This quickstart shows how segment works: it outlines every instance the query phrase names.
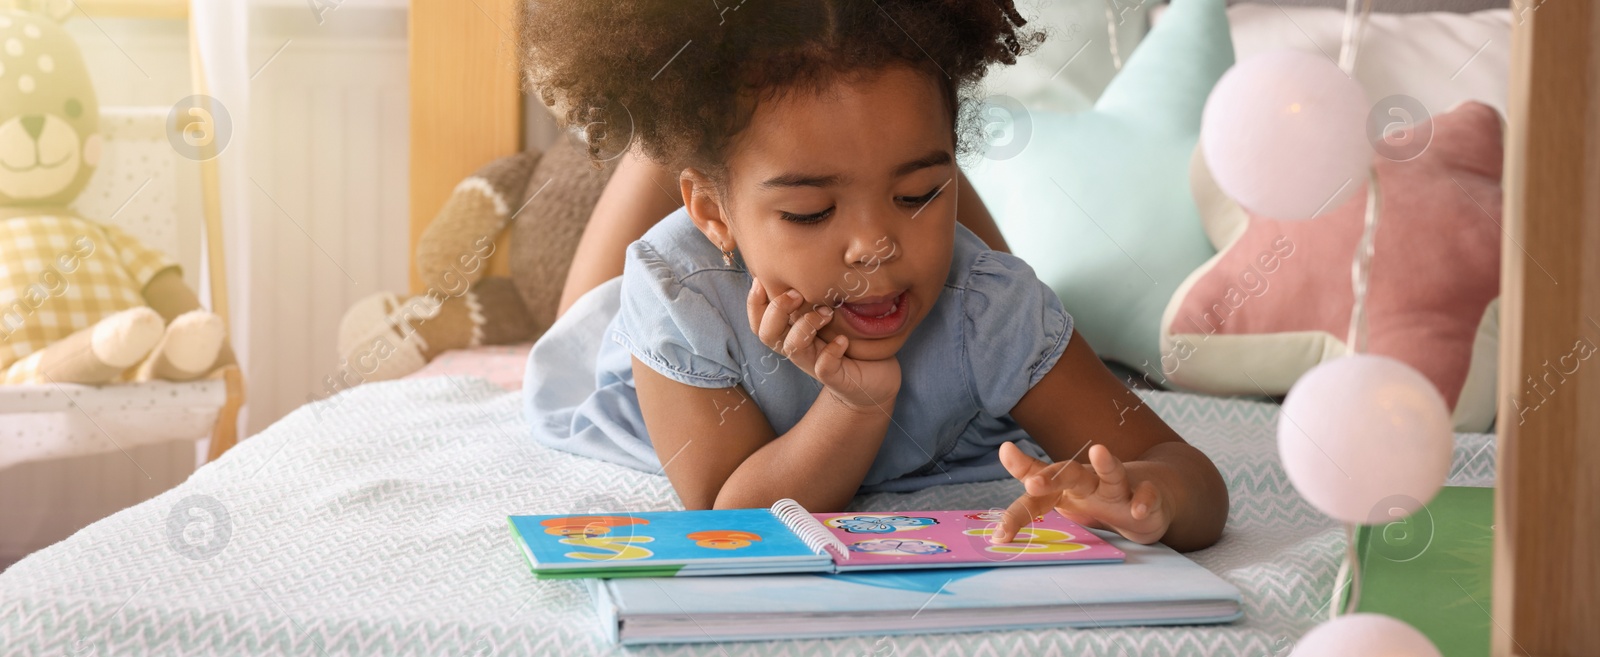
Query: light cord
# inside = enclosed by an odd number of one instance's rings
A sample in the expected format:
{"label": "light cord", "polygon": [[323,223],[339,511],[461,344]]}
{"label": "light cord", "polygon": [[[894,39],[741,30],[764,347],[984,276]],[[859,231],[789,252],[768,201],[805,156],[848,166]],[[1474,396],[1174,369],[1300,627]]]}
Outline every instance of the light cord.
{"label": "light cord", "polygon": [[[1363,231],[1352,261],[1351,270],[1353,303],[1346,341],[1348,353],[1355,354],[1364,352],[1366,348],[1366,305],[1380,209],[1380,189],[1375,169],[1369,167]],[[1343,523],[1346,548],[1335,582],[1333,597],[1330,601],[1330,620],[1345,614],[1354,613],[1359,604],[1362,574],[1357,547],[1357,526],[1352,523]],[[1347,75],[1353,76],[1358,59],[1360,43],[1372,9],[1373,0],[1347,0],[1346,14],[1338,64]],[[1340,596],[1347,574],[1350,579],[1350,593],[1340,605]],[[1358,15],[1357,8],[1358,1],[1363,5]]]}
{"label": "light cord", "polygon": [[[1343,526],[1346,542],[1346,549],[1344,559],[1336,575],[1334,592],[1328,606],[1330,610],[1329,620],[1335,619],[1342,615],[1354,613],[1359,604],[1361,583],[1361,568],[1357,552],[1357,525],[1344,522]],[[1343,605],[1340,602],[1340,593],[1343,588],[1343,583],[1347,575],[1350,577],[1350,595],[1344,599]]]}
{"label": "light cord", "polygon": [[1352,354],[1364,352],[1366,347],[1366,302],[1368,298],[1371,263],[1375,250],[1375,235],[1378,225],[1380,209],[1380,195],[1379,184],[1375,169],[1368,168],[1367,200],[1365,209],[1364,228],[1351,265],[1351,272],[1354,300],[1346,339],[1347,351]]}
{"label": "light cord", "polygon": [[1338,65],[1348,75],[1353,75],[1361,40],[1372,9],[1372,0],[1364,0],[1359,15],[1357,11],[1357,2],[1363,0],[1347,0],[1346,12]]}
{"label": "light cord", "polygon": [[1105,10],[1106,14],[1109,43],[1109,50],[1113,61],[1114,71],[1120,71],[1123,63],[1120,54],[1117,33],[1117,27],[1118,18],[1114,7],[1118,0],[1106,0]]}

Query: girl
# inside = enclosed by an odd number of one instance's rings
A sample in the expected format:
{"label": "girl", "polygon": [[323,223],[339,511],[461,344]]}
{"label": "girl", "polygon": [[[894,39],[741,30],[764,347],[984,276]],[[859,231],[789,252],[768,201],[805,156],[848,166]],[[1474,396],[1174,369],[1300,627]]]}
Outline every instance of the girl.
{"label": "girl", "polygon": [[[1039,41],[1008,2],[756,0],[710,12],[667,0],[608,3],[572,0],[531,3],[521,18],[529,80],[569,124],[585,125],[594,155],[631,148],[673,172],[684,204],[627,247],[621,281],[586,296],[535,346],[527,373],[528,412],[537,439],[550,446],[665,474],[688,509],[765,506],[789,496],[813,511],[843,510],[856,493],[915,490],[932,485],[1015,477],[1025,485],[992,540],[1007,542],[1029,519],[1053,507],[1082,524],[1189,551],[1217,541],[1227,515],[1227,489],[1213,464],[1144,406],[1126,404],[1128,392],[1076,334],[1058,299],[1021,260],[991,248],[956,220],[962,187],[955,157],[974,141],[978,117],[964,112],[986,67],[1011,63]],[[570,337],[599,327],[585,312],[606,317],[605,294],[618,295],[593,362],[595,377],[579,390],[567,384],[570,368],[554,367]]]}
{"label": "girl", "polygon": [[[632,152],[622,155],[593,209],[577,246],[558,302],[557,317],[563,314],[583,294],[622,273],[625,248],[672,211],[684,206],[678,184],[678,174]],[[1009,253],[1009,248],[983,203],[964,176],[958,173],[957,181],[960,191],[956,220],[983,240],[988,248]]]}

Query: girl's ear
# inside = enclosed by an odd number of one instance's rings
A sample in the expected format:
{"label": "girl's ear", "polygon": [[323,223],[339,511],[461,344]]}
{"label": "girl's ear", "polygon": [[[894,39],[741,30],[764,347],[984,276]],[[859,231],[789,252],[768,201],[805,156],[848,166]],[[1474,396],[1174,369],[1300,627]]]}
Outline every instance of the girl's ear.
{"label": "girl's ear", "polygon": [[699,170],[692,168],[686,168],[680,173],[679,182],[686,209],[697,228],[715,245],[722,251],[732,251],[737,246],[720,197],[711,179]]}

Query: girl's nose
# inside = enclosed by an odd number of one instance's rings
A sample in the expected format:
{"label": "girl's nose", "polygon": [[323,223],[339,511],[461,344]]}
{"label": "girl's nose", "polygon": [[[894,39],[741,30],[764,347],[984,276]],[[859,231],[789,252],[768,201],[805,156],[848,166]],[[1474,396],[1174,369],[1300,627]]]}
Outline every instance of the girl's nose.
{"label": "girl's nose", "polygon": [[872,271],[900,256],[900,248],[893,236],[886,233],[868,233],[854,239],[846,255],[846,263],[851,267]]}

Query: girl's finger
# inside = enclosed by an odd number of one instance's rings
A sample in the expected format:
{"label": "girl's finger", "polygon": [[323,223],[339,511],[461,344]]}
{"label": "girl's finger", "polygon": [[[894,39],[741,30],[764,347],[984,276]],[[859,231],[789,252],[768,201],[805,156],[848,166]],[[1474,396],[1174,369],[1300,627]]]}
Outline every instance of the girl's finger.
{"label": "girl's finger", "polygon": [[1002,464],[1011,475],[1020,481],[1025,481],[1027,477],[1041,471],[1050,465],[1024,452],[1011,441],[1005,441],[998,449],[999,459]]}
{"label": "girl's finger", "polygon": [[1001,543],[1010,542],[1019,530],[1029,524],[1034,518],[1043,514],[1053,507],[1053,498],[1024,495],[1015,500],[1003,513],[1000,527],[990,537],[990,543]]}
{"label": "girl's finger", "polygon": [[848,345],[848,338],[842,334],[837,336],[823,348],[816,358],[813,367],[813,375],[824,385],[841,389],[848,384],[843,373],[843,357]]}
{"label": "girl's finger", "polygon": [[797,355],[802,357],[805,362],[796,362],[803,366],[808,365],[810,360],[814,359],[818,330],[832,319],[832,310],[824,308],[801,316],[788,333],[784,340],[782,354],[794,361]]}
{"label": "girl's finger", "polygon": [[789,331],[788,313],[800,302],[798,292],[790,291],[774,299],[766,309],[761,321],[757,334],[761,341],[775,351],[782,353],[782,343]]}
{"label": "girl's finger", "polygon": [[768,304],[768,299],[765,291],[759,280],[752,276],[752,284],[747,297],[747,315],[751,330],[759,335],[760,322]]}
{"label": "girl's finger", "polygon": [[1092,493],[1099,485],[1099,479],[1089,467],[1075,461],[1062,461],[1046,466],[1023,482],[1028,493],[1034,495],[1058,495],[1064,492],[1075,497],[1083,497]]}
{"label": "girl's finger", "polygon": [[1106,525],[1093,516],[1079,512],[1074,512],[1070,513],[1062,510],[1062,507],[1058,506],[1057,511],[1066,518],[1086,528],[1095,529],[1107,529]]}
{"label": "girl's finger", "polygon": [[1136,521],[1143,522],[1153,519],[1160,519],[1165,512],[1161,502],[1159,491],[1154,482],[1146,480],[1140,483],[1132,496],[1129,508],[1130,516]]}
{"label": "girl's finger", "polygon": [[806,315],[819,311],[824,308],[828,308],[830,312],[834,309],[827,304],[817,303],[804,303],[790,313],[790,321],[796,323]]}
{"label": "girl's finger", "polygon": [[1098,498],[1108,503],[1119,504],[1127,500],[1129,496],[1126,471],[1121,461],[1112,455],[1106,447],[1096,444],[1089,449],[1089,458],[1100,481],[1100,485],[1095,492]]}

